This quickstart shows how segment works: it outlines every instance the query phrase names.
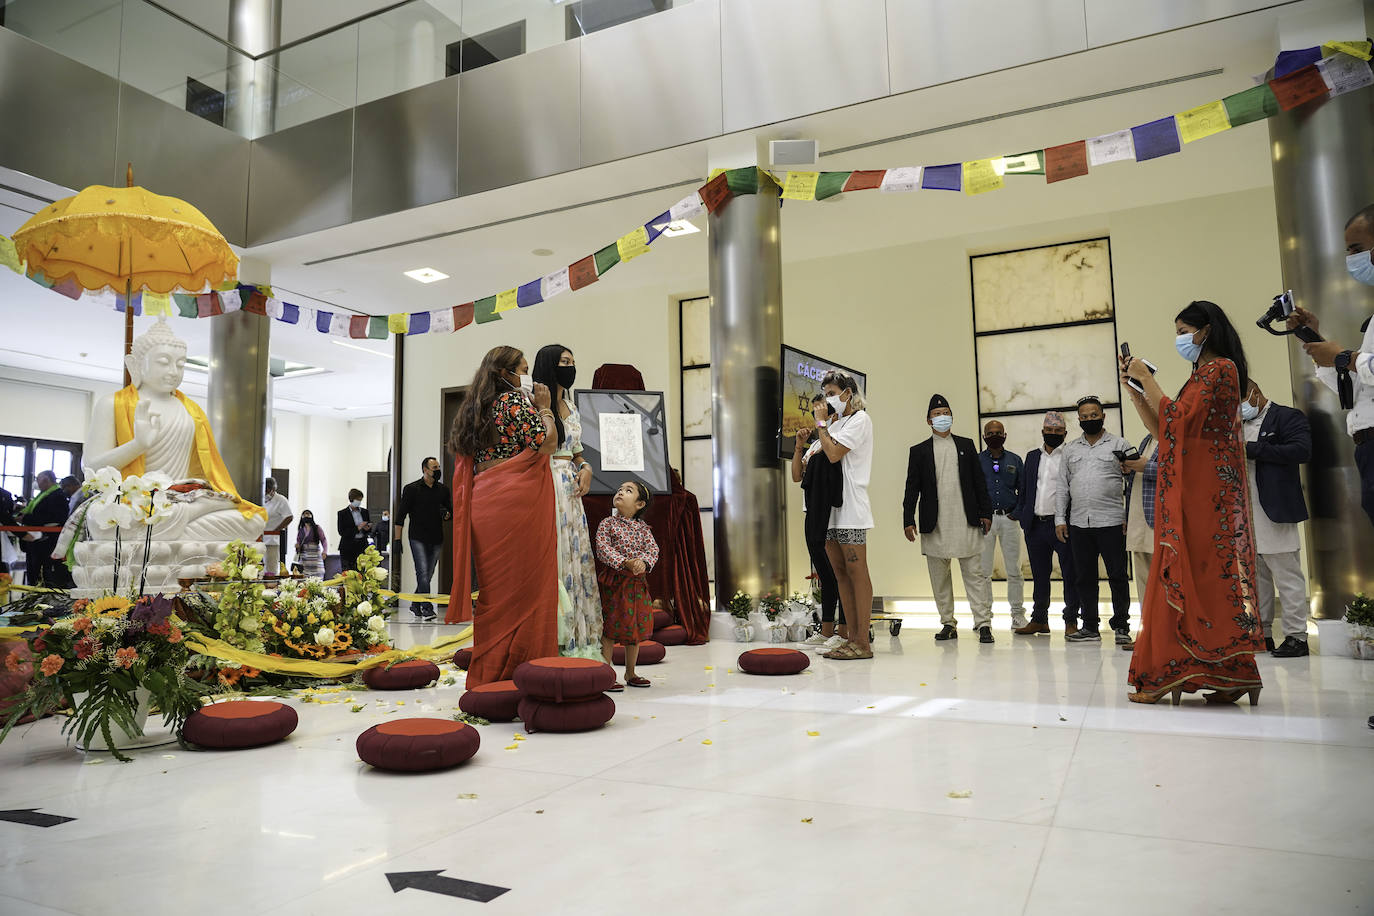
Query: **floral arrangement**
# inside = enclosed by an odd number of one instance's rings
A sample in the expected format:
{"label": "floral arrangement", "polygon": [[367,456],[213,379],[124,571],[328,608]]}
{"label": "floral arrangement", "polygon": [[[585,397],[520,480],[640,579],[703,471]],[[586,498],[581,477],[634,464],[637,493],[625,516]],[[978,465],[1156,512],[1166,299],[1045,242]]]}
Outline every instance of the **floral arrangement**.
{"label": "floral arrangement", "polygon": [[0,741],[24,715],[42,715],[64,704],[72,704],[73,713],[63,726],[64,733],[74,734],[79,744],[91,747],[98,734],[121,762],[131,760],[117,749],[110,723],[133,735],[140,733],[138,688],[146,689],[165,720],[178,735],[186,717],[199,708],[203,690],[183,674],[191,655],[183,640],[184,622],[175,615],[173,601],[163,596],[144,596],[135,600],[115,595],[73,604],[73,615],[24,635],[36,666],[35,679],[26,692],[13,699]]}
{"label": "floral arrangement", "polygon": [[754,609],[754,602],[751,596],[741,591],[737,591],[727,604],[726,608],[731,616],[742,621],[747,621]]}
{"label": "floral arrangement", "polygon": [[1360,592],[1349,603],[1344,617],[1347,623],[1367,627],[1374,627],[1374,599]]}
{"label": "floral arrangement", "polygon": [[818,573],[813,572],[805,578],[810,584],[810,592],[813,606],[819,606],[822,600],[822,592],[821,579]]}
{"label": "floral arrangement", "polygon": [[769,591],[759,598],[759,609],[770,623],[777,623],[779,616],[783,613],[785,606],[783,598],[777,593]]}
{"label": "floral arrangement", "polygon": [[118,593],[124,532],[142,531],[144,545],[138,593],[143,592],[153,529],[156,523],[170,516],[171,486],[173,482],[169,476],[158,472],[123,477],[119,469],[105,466],[93,474],[83,485],[83,489],[90,497],[81,506],[80,523],[99,530],[115,530],[114,578],[110,588],[112,593]]}

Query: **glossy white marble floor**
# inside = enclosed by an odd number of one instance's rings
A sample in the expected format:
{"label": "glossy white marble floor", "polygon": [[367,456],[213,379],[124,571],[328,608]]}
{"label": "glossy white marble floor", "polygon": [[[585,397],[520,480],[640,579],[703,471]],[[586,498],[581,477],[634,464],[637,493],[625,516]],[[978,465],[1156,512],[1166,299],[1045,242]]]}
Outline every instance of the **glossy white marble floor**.
{"label": "glossy white marble floor", "polygon": [[[144,914],[583,913],[1071,914],[1353,914],[1374,912],[1374,730],[1374,663],[1328,657],[1260,661],[1266,685],[1258,708],[1130,705],[1124,683],[1130,656],[1111,644],[1066,646],[1061,637],[1012,638],[1002,616],[993,646],[980,646],[965,625],[957,644],[935,644],[928,626],[879,637],[872,662],[817,661],[802,677],[760,679],[735,670],[736,643],[669,649],[667,663],[643,669],[654,686],[617,695],[617,716],[605,730],[581,735],[536,734],[518,742],[519,724],[482,727],[482,750],[466,766],[437,774],[404,776],[373,771],[357,760],[353,739],[368,726],[393,716],[451,715],[461,688],[324,696],[333,704],[297,703],[301,728],[283,745],[241,752],[188,752],[176,746],[139,751],[130,765],[66,748],[52,719],[14,732],[0,749],[0,810],[31,808],[77,819],[48,829],[0,821],[0,914]],[[386,874],[426,871],[510,889],[487,904],[410,888],[394,892]],[[430,641],[451,628],[399,623],[402,644]]]}

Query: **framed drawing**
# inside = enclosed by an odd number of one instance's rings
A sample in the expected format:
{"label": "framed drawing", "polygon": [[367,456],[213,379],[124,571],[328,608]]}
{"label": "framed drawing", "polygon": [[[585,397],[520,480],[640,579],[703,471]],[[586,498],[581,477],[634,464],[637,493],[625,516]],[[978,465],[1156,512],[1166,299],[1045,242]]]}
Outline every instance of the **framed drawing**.
{"label": "framed drawing", "polygon": [[612,494],[627,480],[639,480],[654,494],[671,493],[671,482],[663,392],[627,391],[592,389],[575,391],[575,403],[581,419],[584,456],[593,466],[593,479],[589,493],[600,495]]}

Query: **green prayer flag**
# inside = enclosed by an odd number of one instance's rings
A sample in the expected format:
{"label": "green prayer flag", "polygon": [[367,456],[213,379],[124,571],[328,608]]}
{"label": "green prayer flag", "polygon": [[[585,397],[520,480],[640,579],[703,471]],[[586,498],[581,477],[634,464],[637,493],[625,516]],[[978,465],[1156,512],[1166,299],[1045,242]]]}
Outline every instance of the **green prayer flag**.
{"label": "green prayer flag", "polygon": [[620,261],[620,254],[617,245],[613,243],[594,253],[594,261],[598,276],[603,275]]}
{"label": "green prayer flag", "polygon": [[821,173],[817,181],[815,192],[815,200],[823,200],[842,192],[846,183],[852,174],[851,171],[832,171]]}
{"label": "green prayer flag", "polygon": [[173,295],[173,300],[178,313],[181,317],[194,318],[198,317],[197,297],[195,295],[178,293]]}
{"label": "green prayer flag", "polygon": [[1004,167],[1004,175],[1045,175],[1044,155],[1042,150],[1036,150],[1003,157]]}
{"label": "green prayer flag", "polygon": [[371,316],[367,328],[367,337],[370,339],[387,339],[389,335],[388,320],[388,316]]}
{"label": "green prayer flag", "polygon": [[476,322],[480,324],[501,320],[501,315],[495,312],[496,296],[493,295],[476,301],[474,304],[474,314]]}
{"label": "green prayer flag", "polygon": [[1269,118],[1280,110],[1277,100],[1271,87],[1265,83],[1226,97],[1222,100],[1226,111],[1227,118],[1233,128],[1248,123]]}
{"label": "green prayer flag", "polygon": [[732,193],[737,195],[758,193],[759,181],[759,171],[756,166],[729,170],[725,173],[728,186]]}

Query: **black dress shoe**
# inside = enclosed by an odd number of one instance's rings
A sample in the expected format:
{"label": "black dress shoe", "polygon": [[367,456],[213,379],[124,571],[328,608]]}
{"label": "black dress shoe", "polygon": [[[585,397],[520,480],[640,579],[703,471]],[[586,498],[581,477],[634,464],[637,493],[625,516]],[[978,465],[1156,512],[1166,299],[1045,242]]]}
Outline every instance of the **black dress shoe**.
{"label": "black dress shoe", "polygon": [[945,625],[939,632],[935,634],[934,639],[938,641],[953,640],[957,640],[958,636],[957,629],[954,625]]}
{"label": "black dress shoe", "polygon": [[980,644],[990,644],[995,642],[993,635],[989,626],[983,626],[978,628]]}
{"label": "black dress shoe", "polygon": [[1274,657],[1279,658],[1303,657],[1309,655],[1309,648],[1306,641],[1291,637],[1287,637],[1284,642],[1271,652]]}
{"label": "black dress shoe", "polygon": [[1276,646],[1272,637],[1266,636],[1265,641],[1266,651],[1272,652],[1275,651]]}

